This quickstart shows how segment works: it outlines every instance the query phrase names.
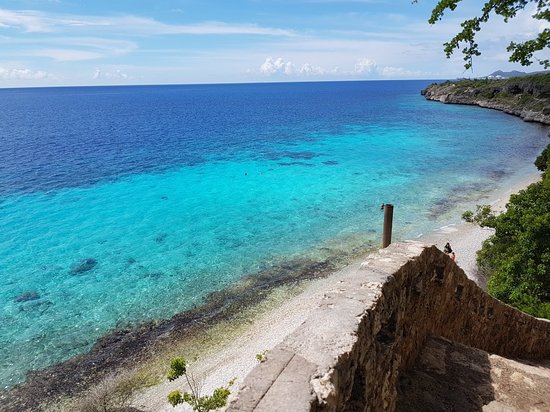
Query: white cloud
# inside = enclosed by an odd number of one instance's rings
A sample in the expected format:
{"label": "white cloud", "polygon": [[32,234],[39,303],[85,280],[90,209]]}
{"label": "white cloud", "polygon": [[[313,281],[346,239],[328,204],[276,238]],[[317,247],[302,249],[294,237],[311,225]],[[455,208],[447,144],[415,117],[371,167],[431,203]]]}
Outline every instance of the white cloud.
{"label": "white cloud", "polygon": [[325,69],[319,66],[314,66],[308,63],[305,63],[300,69],[300,74],[307,75],[321,75],[326,73]]}
{"label": "white cloud", "polygon": [[0,27],[20,27],[29,32],[45,32],[50,31],[49,26],[41,14],[33,11],[13,11],[2,9],[0,9]]}
{"label": "white cloud", "polygon": [[31,51],[26,54],[39,57],[45,57],[53,59],[59,61],[77,61],[97,59],[102,57],[102,55],[96,52],[79,50],[69,49],[43,49],[39,50]]}
{"label": "white cloud", "polygon": [[[222,35],[226,34],[249,35],[256,35],[279,36],[290,37],[295,35],[292,31],[278,28],[263,27],[253,24],[229,24],[222,22],[205,22],[193,25],[170,25],[158,22],[151,19],[138,19],[142,22],[135,28],[151,30],[155,34],[180,34],[203,35],[209,35],[213,34]],[[127,22],[131,24],[132,21]]]}
{"label": "white cloud", "polygon": [[271,57],[267,57],[265,61],[260,67],[260,73],[267,75],[284,74],[288,75],[294,73],[295,69],[294,65],[290,62],[283,59],[279,57],[279,58],[275,59]]}
{"label": "white cloud", "polygon": [[0,67],[0,79],[5,80],[40,80],[49,78],[53,78],[53,76],[43,71],[34,71],[28,68],[6,68]]}
{"label": "white cloud", "polygon": [[290,30],[259,26],[255,24],[232,24],[216,21],[209,21],[191,25],[180,25],[168,24],[149,18],[145,18],[131,15],[119,17],[85,16],[47,14],[42,12],[29,10],[19,10],[15,11],[0,9],[0,27],[6,27],[21,28],[28,32],[49,32],[84,29],[91,27],[101,27],[102,31],[107,31],[121,33],[148,34],[156,35],[171,34],[210,35],[225,35],[230,34],[243,35],[292,36],[296,34]]}
{"label": "white cloud", "polygon": [[[418,70],[413,70],[395,66],[379,66],[375,60],[370,58],[357,58],[355,64],[343,68],[335,67],[331,69],[306,63],[300,66],[293,63],[280,57],[276,58],[268,57],[260,67],[259,70],[261,74],[269,76],[283,76],[294,77],[315,76],[328,79],[343,78],[350,79],[371,78],[396,78],[400,79],[411,78],[425,78],[436,74]],[[254,74],[254,70],[248,70],[247,74]]]}
{"label": "white cloud", "polygon": [[93,76],[92,77],[93,80],[126,80],[130,79],[130,76],[119,69],[117,69],[113,71],[101,71],[100,69],[96,69]]}
{"label": "white cloud", "polygon": [[377,72],[377,64],[375,60],[367,58],[360,58],[362,59],[358,59],[354,67],[354,72],[358,74],[373,74]]}
{"label": "white cloud", "polygon": [[408,70],[401,67],[384,66],[379,72],[380,75],[384,77],[404,79],[402,78],[420,78],[429,76],[434,74],[425,72],[412,70]]}
{"label": "white cloud", "polygon": [[[259,70],[261,74],[269,76],[277,75],[296,76],[317,76],[326,74],[328,71],[322,67],[306,63],[300,66],[297,65],[280,57],[275,59],[269,56],[260,67]],[[334,73],[334,70],[330,71]]]}
{"label": "white cloud", "polygon": [[[118,40],[89,37],[54,37],[47,39],[43,38],[37,39],[24,39],[0,38],[0,45],[15,46],[21,46],[12,54],[18,56],[23,55],[27,56],[44,57],[59,61],[80,61],[118,56],[130,53],[139,48],[134,42],[123,40]],[[52,45],[55,47],[48,47],[23,51],[22,48],[30,45],[33,47],[44,45]]]}

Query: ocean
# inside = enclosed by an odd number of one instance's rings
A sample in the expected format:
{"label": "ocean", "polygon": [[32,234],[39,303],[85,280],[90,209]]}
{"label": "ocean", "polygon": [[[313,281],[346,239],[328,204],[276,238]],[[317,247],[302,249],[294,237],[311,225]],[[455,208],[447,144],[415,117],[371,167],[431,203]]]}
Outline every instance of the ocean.
{"label": "ocean", "polygon": [[378,206],[384,202],[394,204],[394,240],[417,238],[441,226],[460,221],[460,215],[514,178],[533,172],[532,162],[548,142],[546,128],[497,111],[425,101],[419,92],[431,81],[371,81],[351,82],[0,89],[0,388],[9,388],[25,379],[27,371],[42,369],[88,351],[97,339],[116,329],[170,316],[201,305],[208,295],[268,269],[292,265],[304,259],[312,261],[369,250],[380,245],[383,214]]}

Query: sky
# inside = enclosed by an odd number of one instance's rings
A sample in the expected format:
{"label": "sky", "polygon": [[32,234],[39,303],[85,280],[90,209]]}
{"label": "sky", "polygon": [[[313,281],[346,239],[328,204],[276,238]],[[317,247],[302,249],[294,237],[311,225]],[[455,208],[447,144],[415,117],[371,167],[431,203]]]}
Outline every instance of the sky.
{"label": "sky", "polygon": [[479,14],[480,0],[464,0],[454,12],[449,12],[434,26],[427,22],[436,0],[420,0],[414,4],[409,0],[80,0],[0,0],[0,87],[20,87],[129,84],[173,84],[396,79],[441,79],[485,76],[496,70],[540,71],[537,65],[526,68],[508,62],[506,47],[509,42],[527,40],[549,24],[532,19],[533,9],[527,9],[506,25],[499,16],[493,16],[479,36],[479,44],[483,54],[474,60],[474,71],[465,71],[460,53],[447,60],[443,51],[443,43],[457,33],[460,21]]}

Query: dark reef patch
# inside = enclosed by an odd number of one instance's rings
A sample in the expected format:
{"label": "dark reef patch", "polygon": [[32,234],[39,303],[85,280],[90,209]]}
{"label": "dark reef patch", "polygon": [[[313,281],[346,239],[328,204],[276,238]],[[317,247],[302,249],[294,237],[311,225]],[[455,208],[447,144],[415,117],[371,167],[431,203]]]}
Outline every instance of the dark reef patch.
{"label": "dark reef patch", "polygon": [[278,165],[283,166],[298,166],[313,167],[314,165],[315,164],[305,162],[295,161],[293,162],[281,162],[277,163]]}
{"label": "dark reef patch", "polygon": [[284,158],[300,160],[310,160],[317,157],[321,156],[322,154],[314,152],[308,151],[283,151],[279,152],[270,152],[264,155],[264,158],[268,160],[278,160]]}
{"label": "dark reef patch", "polygon": [[165,275],[163,274],[165,273],[158,271],[155,271],[151,272],[147,272],[143,274],[143,277],[146,278],[158,279]]}
{"label": "dark reef patch", "polygon": [[283,261],[246,276],[238,283],[226,289],[208,295],[203,304],[176,315],[170,319],[150,321],[131,327],[120,328],[99,339],[89,352],[43,370],[29,372],[26,381],[8,390],[0,390],[0,410],[11,410],[40,411],[45,403],[80,394],[120,368],[134,367],[139,361],[147,359],[154,353],[159,353],[172,342],[194,334],[198,331],[225,320],[229,320],[241,314],[245,308],[250,307],[264,299],[273,289],[288,284],[297,284],[303,281],[327,276],[371,248],[373,244],[364,244],[348,252],[333,250],[326,253],[325,258],[317,260],[302,258]]}
{"label": "dark reef patch", "polygon": [[326,161],[321,162],[326,165],[338,165],[339,163],[338,161],[330,160]]}
{"label": "dark reef patch", "polygon": [[89,258],[85,259],[79,263],[74,265],[69,272],[69,274],[74,275],[79,275],[87,272],[95,268],[97,264],[98,263],[96,259],[92,258]]}
{"label": "dark reef patch", "polygon": [[506,177],[509,174],[504,170],[492,170],[487,173],[487,176],[491,179],[499,181]]}
{"label": "dark reef patch", "polygon": [[457,203],[465,203],[472,200],[480,200],[493,189],[482,182],[473,182],[475,183],[465,184],[460,186],[456,186],[452,188],[448,197],[438,199],[429,209],[428,214],[429,218],[433,220],[442,214],[450,211]]}
{"label": "dark reef patch", "polygon": [[40,299],[40,296],[38,292],[34,291],[27,291],[17,296],[14,300],[14,301],[18,303],[31,301]]}
{"label": "dark reef patch", "polygon": [[41,314],[47,311],[53,304],[51,301],[47,300],[33,300],[21,304],[19,308],[19,312],[38,312]]}
{"label": "dark reef patch", "polygon": [[155,242],[159,244],[163,243],[166,239],[168,235],[167,233],[159,233],[154,239]]}

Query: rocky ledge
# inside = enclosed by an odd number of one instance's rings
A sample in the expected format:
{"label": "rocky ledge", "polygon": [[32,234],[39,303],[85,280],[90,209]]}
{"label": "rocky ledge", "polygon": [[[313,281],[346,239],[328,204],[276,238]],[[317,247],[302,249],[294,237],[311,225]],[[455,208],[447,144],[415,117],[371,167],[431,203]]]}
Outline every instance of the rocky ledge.
{"label": "rocky ledge", "polygon": [[497,80],[482,79],[450,81],[442,83],[435,83],[429,86],[421,92],[427,99],[446,103],[472,105],[499,110],[522,118],[523,120],[550,124],[550,74],[543,73],[535,75]]}

